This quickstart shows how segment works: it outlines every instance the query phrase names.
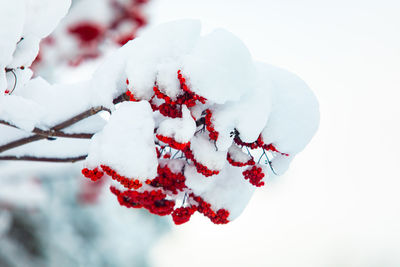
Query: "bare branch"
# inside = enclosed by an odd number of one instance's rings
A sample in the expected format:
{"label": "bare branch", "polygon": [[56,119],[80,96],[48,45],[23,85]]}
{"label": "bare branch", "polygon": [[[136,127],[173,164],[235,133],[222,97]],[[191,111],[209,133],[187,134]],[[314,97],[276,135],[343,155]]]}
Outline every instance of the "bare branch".
{"label": "bare branch", "polygon": [[87,156],[88,155],[81,155],[81,156],[62,158],[56,158],[44,157],[24,156],[19,157],[17,156],[0,156],[0,162],[1,160],[10,161],[27,161],[46,162],[51,162],[58,163],[56,162],[62,163],[69,162],[73,163],[79,161],[85,160]]}

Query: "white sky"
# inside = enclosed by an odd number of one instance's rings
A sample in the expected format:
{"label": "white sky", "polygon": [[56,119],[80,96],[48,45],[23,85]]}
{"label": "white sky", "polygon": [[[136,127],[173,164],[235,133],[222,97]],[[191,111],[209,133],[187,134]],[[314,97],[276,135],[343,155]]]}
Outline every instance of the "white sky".
{"label": "white sky", "polygon": [[154,24],[181,18],[200,18],[204,23],[206,31],[216,26],[224,27],[239,36],[247,45],[255,58],[289,69],[304,79],[316,93],[321,105],[321,126],[316,136],[307,148],[296,158],[287,174],[258,191],[241,217],[227,226],[215,226],[200,215],[184,226],[175,227],[152,252],[152,260],[157,267],[204,266],[324,266],[400,266],[400,144],[399,109],[400,69],[400,1],[314,0],[241,0],[153,0],[150,12]]}

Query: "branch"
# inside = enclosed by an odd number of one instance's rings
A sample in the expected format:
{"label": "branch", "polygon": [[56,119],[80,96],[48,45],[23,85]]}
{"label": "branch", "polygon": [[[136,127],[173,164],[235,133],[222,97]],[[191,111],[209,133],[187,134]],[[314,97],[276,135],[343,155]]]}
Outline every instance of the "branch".
{"label": "branch", "polygon": [[15,156],[0,156],[0,161],[2,160],[15,161],[27,161],[46,162],[51,162],[58,163],[56,162],[62,163],[69,162],[73,163],[79,161],[85,160],[87,156],[88,155],[84,155],[75,157],[59,158],[40,157],[28,156],[19,156],[21,157]]}
{"label": "branch", "polygon": [[196,121],[196,127],[200,126],[205,124],[205,119],[206,118],[202,117]]}
{"label": "branch", "polygon": [[19,139],[11,142],[7,144],[0,146],[0,153],[1,153],[10,149],[12,149],[21,146],[25,144],[43,139],[47,138],[46,137],[38,135],[32,135],[32,136],[24,138]]}
{"label": "branch", "polygon": [[115,105],[117,104],[125,101],[129,101],[129,97],[125,94],[127,93],[124,93],[122,94],[113,100],[113,104]]}
{"label": "branch", "polygon": [[[105,110],[107,111],[109,110],[101,106],[99,107],[95,107],[85,111],[59,124],[58,124],[50,129],[50,133],[54,133],[58,131],[68,127],[84,119],[96,114],[101,111]],[[1,153],[10,149],[17,147],[36,141],[40,140],[45,139],[50,136],[36,134],[29,137],[24,138],[16,140],[7,144],[0,146],[0,153]],[[14,127],[16,126],[11,126]]]}
{"label": "branch", "polygon": [[[59,131],[70,126],[80,121],[98,113],[98,112],[103,111],[111,112],[108,108],[101,106],[93,107],[61,123],[56,125],[47,131],[36,128],[31,132],[36,134],[34,135],[16,140],[4,145],[0,146],[0,153],[26,144],[51,137],[58,137],[81,138],[89,139],[94,135],[90,133],[86,134],[85,133],[71,134],[64,133]],[[115,104],[128,100],[126,94],[124,93],[119,96],[112,101]],[[2,124],[19,129],[18,127],[8,122],[4,121],[0,121],[0,124]]]}
{"label": "branch", "polygon": [[[32,133],[46,137],[57,137],[72,138],[89,139],[95,134],[91,133],[71,133],[73,134],[63,132],[61,131],[48,130],[44,130],[37,128],[32,129]],[[1,124],[12,127],[21,130],[23,130],[8,122],[1,120],[0,119],[0,124]]]}

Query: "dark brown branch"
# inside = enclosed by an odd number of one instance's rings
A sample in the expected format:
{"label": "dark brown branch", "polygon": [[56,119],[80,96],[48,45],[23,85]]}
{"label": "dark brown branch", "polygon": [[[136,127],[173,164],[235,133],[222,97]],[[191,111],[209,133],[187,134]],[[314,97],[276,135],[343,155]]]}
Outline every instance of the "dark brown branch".
{"label": "dark brown branch", "polygon": [[27,161],[46,162],[51,162],[58,163],[56,162],[62,163],[69,162],[73,163],[79,161],[85,160],[87,156],[88,155],[84,155],[75,157],[59,158],[40,157],[28,156],[20,156],[22,157],[14,156],[0,156],[0,161],[2,160],[15,161]]}
{"label": "dark brown branch", "polygon": [[127,93],[124,93],[122,94],[113,100],[113,104],[115,105],[117,104],[125,101],[129,101],[129,97],[125,94]]}
{"label": "dark brown branch", "polygon": [[15,128],[20,129],[18,127],[6,121],[0,120],[0,124],[1,124]]}
{"label": "dark brown branch", "polygon": [[35,134],[45,136],[46,138],[49,137],[61,137],[68,138],[85,139],[89,139],[93,137],[94,133],[69,133],[53,131],[43,131],[38,129],[34,129],[33,131]]}
{"label": "dark brown branch", "polygon": [[86,139],[90,139],[92,138],[94,134],[92,133],[67,133],[60,131],[51,131],[53,130],[46,131],[39,129],[35,128],[32,132],[38,135],[40,135],[46,137],[62,137],[67,138]]}
{"label": "dark brown branch", "polygon": [[51,128],[51,130],[56,131],[58,131],[68,127],[84,119],[96,114],[101,111],[106,111],[110,113],[112,112],[108,109],[102,106],[98,106],[100,107],[94,107],[87,110],[63,122]]}
{"label": "dark brown branch", "polygon": [[196,121],[196,127],[200,126],[205,124],[205,119],[206,118],[202,117]]}

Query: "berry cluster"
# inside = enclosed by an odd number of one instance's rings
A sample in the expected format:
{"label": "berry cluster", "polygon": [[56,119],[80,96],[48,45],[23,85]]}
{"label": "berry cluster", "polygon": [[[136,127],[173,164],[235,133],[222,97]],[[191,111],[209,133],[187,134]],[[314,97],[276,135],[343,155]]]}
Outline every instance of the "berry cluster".
{"label": "berry cluster", "polygon": [[129,101],[131,101],[136,102],[140,100],[136,99],[131,91],[128,90],[127,89],[126,94],[129,99]]}
{"label": "berry cluster", "polygon": [[265,183],[262,181],[260,181],[264,178],[265,174],[262,172],[262,168],[261,167],[253,166],[252,167],[247,169],[248,170],[243,171],[243,175],[246,180],[249,180],[250,183],[257,187],[260,187],[264,185]]}
{"label": "berry cluster", "polygon": [[101,167],[105,173],[111,177],[113,179],[117,181],[125,187],[125,188],[130,189],[137,189],[141,187],[143,185],[142,184],[139,180],[135,179],[131,179],[126,177],[119,174],[114,170],[108,166],[104,165],[101,165]]}
{"label": "berry cluster", "polygon": [[151,180],[147,180],[145,183],[157,188],[161,187],[165,190],[169,191],[173,194],[177,194],[179,192],[177,191],[182,191],[186,188],[185,181],[186,179],[182,172],[176,173],[172,172],[168,166],[166,165],[162,167],[159,164],[158,169],[158,171],[157,169],[158,175],[155,179]]}
{"label": "berry cluster", "polygon": [[173,118],[182,118],[182,106],[185,105],[189,108],[195,106],[197,102],[204,104],[206,103],[206,98],[200,96],[191,91],[186,83],[186,79],[182,75],[180,70],[178,70],[178,79],[180,83],[181,94],[178,95],[175,100],[170,97],[162,92],[158,87],[159,86],[154,86],[153,89],[154,95],[152,99],[155,97],[165,102],[158,106],[156,106],[151,100],[151,105],[154,111],[158,110],[163,116]]}
{"label": "berry cluster", "polygon": [[169,147],[179,150],[184,150],[188,147],[190,146],[190,142],[184,143],[180,143],[175,141],[173,138],[157,134],[156,137],[156,138],[164,143],[169,145]]}
{"label": "berry cluster", "polygon": [[178,79],[180,83],[181,89],[182,89],[184,93],[180,96],[180,99],[182,99],[182,103],[188,106],[189,108],[194,106],[196,105],[196,101],[198,101],[203,104],[205,104],[207,100],[207,99],[193,92],[186,83],[186,79],[183,76],[180,69],[179,71],[178,69]]}
{"label": "berry cluster", "polygon": [[200,173],[206,177],[219,174],[219,171],[217,170],[212,170],[210,169],[206,166],[198,162],[194,156],[193,152],[188,148],[183,151],[187,159],[191,160],[196,168],[197,172]]}
{"label": "berry cluster", "polygon": [[166,104],[173,106],[178,104],[178,102],[173,100],[167,95],[166,95],[160,91],[158,87],[156,86],[154,86],[153,89],[154,93],[157,98],[162,99],[164,100]]}
{"label": "berry cluster", "polygon": [[135,179],[131,179],[126,177],[119,174],[108,166],[104,165],[100,166],[103,171],[99,170],[99,168],[96,168],[92,170],[90,170],[87,168],[82,169],[82,173],[85,177],[90,179],[93,181],[97,181],[103,177],[105,173],[128,189],[136,189],[141,188],[142,184],[139,180]]}
{"label": "berry cluster", "polygon": [[163,116],[173,118],[182,118],[182,109],[176,105],[171,105],[166,103],[162,103],[158,108],[158,110]]}
{"label": "berry cluster", "polygon": [[209,135],[210,139],[216,141],[218,138],[219,134],[215,129],[211,121],[212,115],[212,113],[210,109],[206,109],[205,112],[206,113],[205,118],[205,124],[206,128],[209,132]]}
{"label": "berry cluster", "polygon": [[235,143],[240,146],[244,146],[250,148],[250,149],[254,149],[261,148],[270,151],[279,153],[285,156],[289,156],[289,154],[278,151],[273,144],[265,144],[262,138],[262,137],[261,133],[258,138],[255,142],[249,143],[243,142],[238,135],[235,135],[234,140]]}
{"label": "berry cluster", "polygon": [[93,181],[97,181],[103,177],[104,174],[105,173],[97,168],[96,168],[92,170],[87,169],[89,168],[85,168],[83,169],[82,170],[82,174],[87,178],[91,179]]}
{"label": "berry cluster", "polygon": [[243,167],[249,165],[255,165],[255,161],[252,159],[254,158],[252,158],[246,162],[242,162],[236,161],[231,157],[230,153],[227,153],[227,160],[232,166],[239,167]]}
{"label": "berry cluster", "polygon": [[[154,130],[154,139],[158,162],[157,176],[153,178],[140,177],[133,179],[120,175],[109,166],[99,164],[102,171],[97,168],[93,170],[83,169],[83,174],[93,180],[99,180],[104,172],[126,188],[121,191],[111,186],[111,191],[117,196],[120,204],[127,207],[136,208],[145,208],[154,214],[163,215],[171,214],[174,224],[182,224],[188,221],[196,211],[207,217],[215,224],[224,224],[229,222],[229,209],[216,209],[211,199],[209,203],[203,199],[204,195],[197,195],[195,188],[190,188],[187,183],[190,178],[185,176],[185,168],[189,166],[195,167],[196,172],[202,175],[201,177],[211,177],[220,174],[220,170],[213,169],[197,157],[197,150],[193,151],[191,139],[184,143],[178,141],[172,136],[165,135],[160,127],[156,126]],[[160,121],[171,118],[183,117],[182,111],[185,105],[196,122],[197,130],[194,134],[195,138],[204,132],[208,142],[214,143],[216,151],[218,150],[216,142],[221,134],[215,130],[216,120],[204,97],[198,95],[188,86],[187,81],[179,69],[177,78],[180,84],[180,92],[175,96],[169,96],[156,85],[153,88],[149,102],[154,112],[158,111],[157,117]],[[241,171],[245,179],[258,188],[265,184],[263,180],[264,176],[263,169],[256,164],[250,150],[259,148],[280,153],[272,144],[264,144],[261,134],[256,141],[251,143],[245,143],[239,138],[240,134],[237,130],[230,135],[234,137],[231,148],[226,153],[226,161],[232,166],[239,168],[248,168]],[[134,95],[134,85],[131,90],[125,92],[130,101],[139,101]],[[247,149],[248,155],[244,154],[243,147]],[[129,85],[130,81],[127,79],[125,84]]]}
{"label": "berry cluster", "polygon": [[120,205],[125,206],[129,208],[145,208],[150,212],[157,215],[163,216],[168,215],[172,213],[175,205],[175,201],[167,200],[166,198],[166,194],[163,193],[162,190],[156,190],[140,192],[132,190],[121,191],[112,186],[110,188],[111,192],[117,196]]}
{"label": "berry cluster", "polygon": [[178,225],[185,223],[189,221],[191,216],[197,211],[197,207],[193,206],[189,206],[191,207],[181,207],[174,210],[171,216],[175,224]]}
{"label": "berry cluster", "polygon": [[191,194],[192,199],[198,203],[197,211],[201,213],[205,216],[209,218],[213,223],[218,224],[225,224],[229,222],[228,217],[229,217],[229,213],[228,211],[224,209],[220,209],[216,212],[211,209],[211,204],[204,201],[201,197]]}

